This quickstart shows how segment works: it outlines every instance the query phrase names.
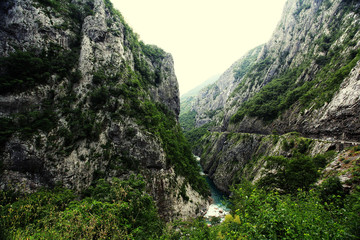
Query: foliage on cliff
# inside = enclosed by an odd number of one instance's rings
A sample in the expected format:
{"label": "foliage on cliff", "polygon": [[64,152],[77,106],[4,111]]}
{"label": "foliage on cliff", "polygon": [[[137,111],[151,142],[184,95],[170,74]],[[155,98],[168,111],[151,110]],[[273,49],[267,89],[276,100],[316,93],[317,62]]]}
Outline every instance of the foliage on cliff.
{"label": "foliage on cliff", "polygon": [[[360,54],[355,51],[350,54],[347,59],[343,59],[339,58],[339,53],[330,53],[331,60],[326,60],[326,65],[322,67],[321,71],[316,75],[312,81],[296,81],[299,77],[306,69],[306,64],[290,70],[273,80],[261,89],[259,93],[256,94],[241,106],[231,120],[234,123],[241,121],[245,115],[252,117],[256,117],[268,122],[277,118],[283,112],[288,109],[294,104],[299,102],[302,108],[308,108],[311,106],[318,108],[330,101],[344,79],[355,66],[360,59]],[[345,60],[348,63],[340,67],[335,67],[341,65]]]}
{"label": "foliage on cliff", "polygon": [[[297,3],[298,9],[291,15],[285,17],[290,21],[295,15],[296,23],[280,22],[284,29],[278,28],[278,32],[284,31],[285,27],[295,27],[292,32],[281,34],[285,36],[293,36],[297,34],[302,35],[302,26],[307,22],[305,16],[311,20],[310,24],[319,29],[317,33],[307,34],[306,38],[313,39],[305,44],[305,38],[292,40],[292,44],[296,44],[305,49],[300,53],[295,51],[291,57],[288,49],[276,44],[277,40],[273,39],[268,45],[272,44],[272,49],[259,60],[255,61],[233,94],[233,96],[244,94],[250,90],[250,96],[237,104],[236,113],[230,118],[233,125],[241,122],[245,116],[253,117],[263,120],[266,124],[282,116],[286,110],[297,107],[303,110],[308,109],[318,109],[331,101],[334,95],[339,89],[341,84],[355,66],[360,59],[359,48],[357,43],[359,38],[358,13],[358,3],[354,1],[343,1],[339,3],[325,1],[317,5],[310,1],[304,3]],[[323,21],[318,16],[327,11],[333,11],[336,5],[336,10],[329,20]],[[317,9],[317,14],[311,13],[310,8]],[[302,21],[297,18],[302,11]],[[279,52],[274,52],[280,46]]]}

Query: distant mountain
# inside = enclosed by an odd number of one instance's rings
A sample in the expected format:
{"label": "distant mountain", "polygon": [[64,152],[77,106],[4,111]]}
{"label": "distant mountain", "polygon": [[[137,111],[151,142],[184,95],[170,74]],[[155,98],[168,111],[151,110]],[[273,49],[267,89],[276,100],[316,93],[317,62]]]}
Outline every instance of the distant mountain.
{"label": "distant mountain", "polygon": [[206,80],[194,88],[185,93],[180,96],[180,101],[186,100],[187,98],[198,95],[198,94],[201,90],[207,86],[212,84],[218,80],[221,74],[216,74]]}
{"label": "distant mountain", "polygon": [[189,112],[191,109],[193,102],[200,91],[207,87],[209,87],[215,82],[219,79],[220,75],[221,74],[217,74],[209,78],[203,82],[199,85],[180,96],[180,104],[181,108],[180,110],[180,114],[183,114]]}

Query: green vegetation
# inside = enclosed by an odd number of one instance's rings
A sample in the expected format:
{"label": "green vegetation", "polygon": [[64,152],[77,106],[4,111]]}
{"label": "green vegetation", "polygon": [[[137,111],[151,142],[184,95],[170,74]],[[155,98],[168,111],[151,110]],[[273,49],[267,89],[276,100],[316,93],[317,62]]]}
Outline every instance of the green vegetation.
{"label": "green vegetation", "polygon": [[[199,218],[186,221],[175,221],[166,225],[159,219],[152,199],[145,192],[145,183],[141,176],[132,176],[124,182],[114,178],[110,183],[101,179],[80,195],[76,195],[70,190],[58,188],[51,190],[43,190],[29,195],[17,196],[10,192],[0,192],[0,227],[7,230],[0,233],[2,238],[67,239],[178,239],[184,236],[188,239],[333,239],[356,239],[359,235],[360,188],[356,188],[350,195],[346,192],[336,177],[329,178],[320,185],[305,189],[297,189],[285,194],[280,194],[275,190],[270,190],[269,186],[256,186],[245,180],[232,188],[231,205],[231,214],[226,216],[224,222],[220,223],[218,219],[211,220],[212,226],[208,227],[204,218]],[[296,175],[297,170],[292,167],[291,171]],[[182,193],[187,198],[184,189]],[[299,179],[298,184],[303,180]],[[301,167],[302,163],[296,167]]]}
{"label": "green vegetation", "polygon": [[281,156],[271,156],[266,158],[265,176],[259,181],[259,185],[266,188],[282,190],[286,193],[295,193],[298,189],[309,190],[312,184],[316,181],[319,176],[319,170],[326,166],[326,157],[323,155],[319,155],[313,158],[299,153],[294,156],[290,158],[288,158]]}
{"label": "green vegetation", "polygon": [[131,176],[128,180],[122,181],[118,179],[112,179],[110,183],[100,179],[95,185],[79,196],[70,190],[59,188],[52,190],[44,190],[28,195],[17,197],[8,192],[0,192],[0,228],[2,229],[0,237],[3,239],[25,239],[31,237],[31,239],[156,239],[162,232],[163,223],[161,222],[152,198],[145,191],[145,184],[144,179],[140,176]]}
{"label": "green vegetation", "polygon": [[88,0],[84,1],[82,7],[77,3],[70,0],[35,0],[33,5],[42,7],[46,15],[50,16],[53,14],[58,14],[62,15],[62,16],[65,21],[59,26],[53,26],[60,29],[65,30],[70,29],[75,32],[80,33],[81,29],[81,25],[85,17],[89,15],[93,15],[94,1],[92,0]]}
{"label": "green vegetation", "polygon": [[[331,202],[322,202],[318,188],[307,191],[300,190],[292,195],[282,195],[276,192],[267,192],[247,182],[243,183],[232,188],[231,207],[231,215],[227,215],[223,223],[208,227],[206,222],[200,218],[185,222],[175,222],[174,227],[167,230],[161,239],[178,239],[185,235],[189,239],[300,239],[357,239],[359,235],[359,210],[360,196],[359,191],[355,191],[354,193],[343,198],[343,206],[339,207]],[[331,198],[338,198],[340,195],[332,195]]]}
{"label": "green vegetation", "polygon": [[[112,27],[115,21],[120,20],[124,27],[125,48],[130,48],[133,54],[135,66],[134,70],[125,62],[117,69],[110,65],[103,66],[93,72],[93,85],[89,85],[89,92],[81,97],[74,92],[74,86],[81,78],[81,72],[72,70],[78,65],[81,27],[77,23],[92,12],[85,9],[93,9],[93,2],[89,1],[83,4],[76,4],[66,0],[57,1],[49,0],[38,0],[34,4],[40,6],[47,15],[60,14],[73,28],[78,37],[73,39],[70,45],[71,50],[66,50],[56,44],[50,44],[46,50],[34,49],[24,52],[18,51],[0,59],[0,94],[12,94],[36,89],[37,86],[46,85],[50,87],[49,98],[38,106],[26,106],[25,112],[0,118],[0,149],[15,134],[20,134],[21,138],[37,138],[39,143],[37,147],[46,147],[46,151],[54,151],[58,157],[66,157],[77,147],[80,140],[97,141],[101,132],[110,121],[122,121],[126,118],[130,118],[160,143],[166,154],[168,167],[174,167],[176,173],[190,180],[190,185],[205,196],[209,195],[204,177],[200,176],[198,166],[185,139],[173,113],[165,106],[159,103],[155,103],[150,100],[149,85],[159,85],[163,78],[162,71],[167,69],[162,69],[162,61],[167,56],[165,52],[156,46],[145,45],[126,23],[120,13],[115,9],[109,0],[104,0],[107,10],[114,16],[109,21],[108,28]],[[110,161],[109,170],[119,167],[119,161],[129,170],[140,170],[140,164],[125,151],[117,152],[113,150],[110,143],[103,147],[103,153],[97,153],[93,156],[89,156],[89,160],[102,157]],[[35,135],[41,131],[46,134],[47,143],[42,146],[40,137]],[[127,131],[126,134],[129,138],[134,135],[134,131]],[[74,19],[70,14],[76,14],[77,10],[80,18]],[[66,30],[69,26],[55,26]],[[59,123],[58,119],[65,119],[65,123]],[[150,64],[146,58],[151,59]],[[51,144],[55,142],[64,144]],[[84,155],[80,158],[85,160]]]}
{"label": "green vegetation", "polygon": [[[120,13],[115,9],[109,0],[105,0],[106,6],[113,15],[119,17],[124,26],[125,36],[127,40],[127,45],[132,51],[134,56],[135,70],[133,72],[128,65],[118,73],[118,77],[125,76],[125,83],[119,85],[110,84],[108,90],[102,87],[91,94],[91,101],[98,106],[112,109],[111,103],[109,100],[112,96],[116,98],[120,96],[125,100],[125,104],[119,110],[114,113],[114,117],[125,115],[130,117],[136,119],[138,124],[142,126],[147,130],[160,138],[162,146],[166,152],[167,164],[173,166],[176,173],[185,177],[193,188],[204,196],[208,196],[208,188],[204,177],[199,175],[200,170],[191,152],[191,148],[184,137],[181,128],[177,125],[174,114],[163,105],[149,101],[146,97],[149,84],[157,86],[161,83],[162,75],[161,68],[162,60],[166,57],[166,53],[156,46],[146,45],[142,42],[138,40],[138,37],[126,23]],[[149,63],[142,57],[142,53],[151,60],[153,66],[157,66],[155,70],[151,70]],[[99,100],[102,103],[96,104]]]}
{"label": "green vegetation", "polygon": [[135,53],[135,60],[134,58],[135,66],[135,70],[139,72],[141,74],[142,82],[146,83],[147,84],[151,84],[157,86],[161,83],[163,76],[161,70],[161,61],[166,57],[166,53],[161,49],[154,45],[147,45],[145,44],[141,41],[140,40],[136,49],[140,49],[140,51],[152,61],[157,67],[154,71],[150,70],[150,67],[147,61],[141,57],[138,57],[137,53],[136,55]]}
{"label": "green vegetation", "polygon": [[[134,119],[137,124],[158,138],[166,154],[167,165],[174,167],[176,174],[183,176],[187,179],[192,179],[188,182],[194,189],[206,197],[209,192],[204,177],[199,174],[200,170],[193,156],[189,145],[176,121],[174,114],[165,105],[153,102],[148,99],[147,84],[144,80],[142,72],[133,71],[128,65],[123,65],[120,70],[113,77],[109,76],[102,70],[95,73],[96,78],[96,82],[101,82],[101,87],[96,87],[90,92],[88,97],[92,107],[91,109],[67,109],[66,113],[69,124],[69,129],[64,131],[65,142],[67,146],[71,146],[79,140],[84,138],[96,141],[103,125],[97,118],[99,112],[112,112],[111,120],[118,120],[126,116]],[[120,163],[133,170],[139,170],[139,164],[131,164],[136,163],[136,159],[130,159],[124,151],[122,158],[111,152],[106,154],[106,158],[112,160],[111,168],[118,168]],[[124,103],[120,105],[115,99],[123,99]]]}
{"label": "green vegetation", "polygon": [[140,109],[144,112],[143,116],[140,111],[141,118],[139,120],[147,129],[160,137],[162,141],[162,145],[166,153],[167,159],[167,164],[173,165],[176,173],[185,177],[189,180],[189,184],[197,191],[204,196],[208,196],[208,188],[204,177],[199,174],[200,169],[196,162],[196,161],[192,154],[190,146],[182,133],[181,129],[177,124],[174,115],[164,106],[150,102],[145,102],[144,108]]}
{"label": "green vegetation", "polygon": [[50,73],[47,71],[51,64],[44,64],[43,60],[35,55],[35,53],[31,52],[22,52],[18,51],[18,52],[10,54],[10,56],[1,58],[0,61],[1,66],[5,69],[5,73],[1,74],[0,83],[0,88],[1,93],[5,93],[13,91],[17,91],[28,88],[33,87],[37,84],[46,82],[50,77]]}
{"label": "green vegetation", "polygon": [[[270,239],[300,239],[356,239],[356,233],[353,228],[352,224],[360,225],[356,222],[359,218],[353,208],[356,204],[350,195],[346,201],[346,207],[342,208],[326,203],[321,204],[319,196],[318,190],[302,191],[294,192],[293,195],[281,195],[276,192],[266,192],[253,186],[247,182],[233,189],[232,205],[232,215],[239,216],[240,224],[235,225],[233,230],[237,230],[233,236],[246,236],[252,239],[259,239],[264,237]],[[360,196],[357,191],[353,196]],[[228,232],[231,236],[232,233],[229,228]],[[345,213],[346,209],[350,211]],[[357,204],[360,202],[358,198]]]}
{"label": "green vegetation", "polygon": [[[185,138],[187,139],[192,147],[192,149],[196,148],[200,143],[201,145],[200,141],[201,137],[208,133],[210,128],[215,124],[212,122],[207,123],[199,127],[196,127],[196,120],[195,118],[197,114],[196,111],[192,110],[192,111],[189,110],[184,113],[181,113],[179,119],[180,125],[184,133]],[[218,111],[210,111],[206,113],[211,119],[217,112]]]}
{"label": "green vegetation", "polygon": [[[245,180],[237,179],[243,183],[232,188],[232,198],[231,215],[226,217],[225,222],[207,228],[203,219],[186,222],[181,222],[176,224],[177,231],[167,231],[165,239],[176,239],[186,235],[190,239],[358,239],[360,235],[359,230],[360,224],[359,209],[360,203],[359,186],[351,194],[343,189],[338,177],[331,177],[326,179],[318,186],[314,185],[319,179],[321,171],[333,156],[334,152],[309,157],[312,141],[298,136],[288,138],[276,136],[272,140],[274,145],[280,141],[282,150],[287,152],[286,156],[264,156],[260,154],[255,155],[252,160],[265,159],[266,165],[256,166],[260,167],[264,166],[264,176],[255,187]],[[238,68],[235,77],[244,79],[232,94],[240,94],[250,88],[262,89],[242,104],[230,121],[237,124],[246,116],[259,118],[266,123],[270,123],[292,107],[302,110],[311,108],[318,109],[331,100],[343,81],[350,73],[360,59],[360,52],[353,48],[358,41],[355,36],[359,29],[355,26],[342,26],[347,9],[340,9],[332,25],[329,34],[319,37],[312,43],[308,55],[303,55],[303,62],[295,67],[275,76],[270,82],[265,82],[265,75],[273,61],[269,56],[255,64],[249,64]],[[193,142],[188,134],[194,127],[194,112],[187,112],[181,120],[183,128],[188,131],[185,135]],[[311,6],[304,1],[300,1],[294,14],[296,19]],[[342,171],[351,172],[353,178],[347,184],[358,181],[357,166]],[[280,64],[295,65],[294,63],[286,62],[289,52],[280,53],[279,60]],[[359,159],[356,155],[344,158],[341,166],[351,164]],[[231,132],[227,137],[227,142],[236,140]],[[203,135],[207,135],[205,130],[192,139],[198,139]],[[339,39],[344,39],[343,47],[339,45]],[[332,4],[328,1],[324,1],[325,7]],[[347,1],[341,4],[347,4],[355,1]],[[309,74],[317,70],[315,75]],[[202,148],[207,149],[208,144]]]}
{"label": "green vegetation", "polygon": [[298,0],[297,7],[297,8],[295,12],[293,13],[294,17],[298,17],[298,16],[302,11],[306,11],[307,9],[311,8],[311,4],[304,4],[304,2],[305,1],[301,0],[299,2]]}
{"label": "green vegetation", "polygon": [[[169,223],[167,229],[159,217],[153,200],[146,192],[144,179],[140,176],[132,176],[126,180],[112,179],[109,183],[102,178],[106,173],[98,171],[95,175],[96,183],[80,194],[59,187],[41,190],[35,193],[21,195],[0,190],[0,239],[9,239],[205,239],[356,239],[360,234],[359,218],[360,202],[359,188],[350,195],[346,194],[337,177],[330,178],[316,188],[314,184],[327,161],[327,156],[323,155],[312,157],[307,156],[311,140],[283,140],[283,150],[292,153],[290,157],[274,156],[268,157],[264,177],[256,187],[246,181],[232,188],[232,210],[223,223],[219,223],[219,219],[213,219],[211,228],[201,218],[188,221]],[[93,86],[89,86],[89,92],[81,99],[77,99],[72,87],[81,77],[80,71],[74,72],[79,54],[77,47],[73,47],[72,51],[65,51],[58,46],[50,46],[48,51],[30,50],[25,52],[17,51],[0,60],[0,94],[10,94],[31,90],[40,85],[47,84],[51,87],[64,80],[64,94],[55,98],[53,90],[37,107],[30,106],[25,112],[0,118],[0,145],[4,145],[13,134],[18,133],[24,138],[29,138],[41,131],[48,133],[54,130],[52,135],[64,140],[64,146],[55,146],[69,154],[80,140],[97,141],[100,133],[111,120],[133,119],[136,124],[160,143],[166,154],[167,165],[174,167],[176,174],[184,176],[185,180],[180,189],[180,196],[185,200],[190,200],[185,190],[187,182],[205,197],[208,193],[206,182],[199,174],[199,168],[191,152],[190,146],[177,123],[175,116],[166,106],[151,101],[148,92],[148,86],[161,84],[162,77],[161,62],[166,55],[160,48],[143,44],[124,21],[120,13],[114,9],[110,1],[105,0],[106,8],[123,22],[126,46],[134,52],[135,72],[125,63],[113,74],[109,74],[106,67],[93,73]],[[286,72],[272,81],[244,105],[233,118],[233,122],[239,121],[246,115],[257,117],[270,122],[298,101],[306,108],[315,102],[315,107],[319,107],[331,98],[343,80],[360,58],[360,53],[350,53],[345,64],[333,69],[345,58],[339,58],[338,51],[331,52],[332,39],[324,35],[318,48],[328,54],[315,60],[317,65],[324,67],[313,80],[308,82],[296,81],[308,66],[309,62]],[[50,15],[50,8],[57,12],[82,21],[86,14],[91,14],[92,1],[88,1],[88,10],[81,10],[71,1],[37,0]],[[132,158],[129,152],[113,153],[111,143],[102,145],[104,152],[97,157],[109,162],[109,170],[117,169],[120,161],[127,170],[139,171],[138,160]],[[213,122],[195,129],[194,112],[188,112],[181,117],[182,126],[192,146],[196,145],[201,136],[206,135]],[[243,78],[250,69],[265,70],[272,60],[266,58],[255,66],[249,61],[240,66],[235,73],[236,78]],[[125,130],[126,138],[134,138],[138,130],[128,126]],[[65,119],[66,124],[59,126],[59,117]],[[151,60],[156,70],[146,61],[145,57]],[[206,113],[214,117],[216,110]],[[233,136],[229,133],[228,140],[232,140]],[[299,12],[308,8],[304,5]],[[109,19],[108,28],[113,25]],[[3,164],[0,159],[0,173]],[[279,136],[272,141],[280,141]],[[80,156],[80,160],[85,160],[85,156]],[[78,24],[70,24],[76,28]]]}
{"label": "green vegetation", "polygon": [[193,110],[180,115],[179,119],[180,123],[180,125],[185,132],[188,131],[193,130],[191,129],[195,128],[195,117],[197,113]]}
{"label": "green vegetation", "polygon": [[48,132],[56,126],[57,117],[52,107],[52,100],[46,100],[41,104],[42,110],[35,110],[35,109],[24,113],[14,114],[9,117],[0,117],[0,149],[2,149],[7,141],[14,133],[18,132],[23,139],[27,139],[39,131]]}
{"label": "green vegetation", "polygon": [[[237,239],[241,238],[252,239],[357,239],[359,232],[360,223],[358,214],[360,203],[359,190],[347,196],[343,189],[336,186],[331,195],[325,195],[332,201],[324,201],[322,197],[324,189],[328,189],[327,183],[309,191],[299,191],[289,195],[282,195],[275,192],[267,192],[247,182],[235,186],[232,190],[233,194],[231,198],[231,215],[227,215],[223,223],[214,220],[212,227],[208,227],[203,217],[187,221],[176,221],[165,226],[158,217],[152,198],[144,192],[145,183],[140,176],[133,176],[124,182],[114,178],[111,183],[101,180],[91,187],[80,196],[69,190],[58,188],[51,190],[44,190],[20,197],[8,192],[0,192],[0,227],[5,230],[0,233],[3,239],[23,239],[27,238],[38,239],[178,239],[184,236],[188,239]],[[332,199],[341,199],[341,206]]]}
{"label": "green vegetation", "polygon": [[346,195],[339,178],[337,177],[331,177],[327,179],[319,186],[319,196],[323,204],[328,203],[328,204],[332,204],[339,207],[343,207],[344,205],[344,199]]}
{"label": "green vegetation", "polygon": [[[360,50],[352,60],[342,67],[334,72],[331,67],[334,66],[330,64],[324,67],[318,75],[318,82],[312,83],[317,85],[317,87],[313,87],[300,97],[300,102],[303,107],[309,107],[312,103],[314,106],[316,108],[322,107],[325,102],[330,102],[332,98],[335,93],[339,89],[340,85],[344,79],[349,75],[350,71],[354,68],[356,64],[360,59]],[[326,79],[322,81],[319,79]]]}
{"label": "green vegetation", "polygon": [[181,118],[183,114],[187,114],[190,110],[191,112],[192,105],[195,97],[194,96],[190,96],[188,97],[184,97],[186,98],[181,97],[180,102],[180,115],[179,117]]}
{"label": "green vegetation", "polygon": [[[212,122],[207,123],[197,128],[195,119],[197,113],[194,110],[190,111],[191,106],[193,97],[189,97],[184,99],[181,103],[180,125],[184,131],[185,136],[190,143],[193,148],[197,146],[201,137],[208,133],[210,128],[216,124]],[[247,54],[234,69],[234,75],[237,80],[241,79],[242,77],[246,75],[247,71],[253,67],[253,62],[257,59],[258,55],[261,50],[263,46],[262,45],[248,52]],[[215,99],[220,93],[218,88],[216,84],[213,84],[206,87],[208,89],[212,89],[215,93],[213,97]],[[204,113],[211,119],[222,111],[216,110],[208,111]],[[234,91],[235,92],[240,91],[244,84],[240,84]]]}
{"label": "green vegetation", "polygon": [[276,118],[283,111],[288,108],[299,99],[299,98],[307,88],[308,85],[305,83],[300,86],[295,81],[302,72],[305,67],[300,67],[293,70],[289,70],[279,78],[273,80],[262,88],[259,93],[246,102],[241,106],[237,112],[231,119],[232,122],[238,122],[242,120],[245,115],[253,117],[258,117],[266,121],[270,121]]}
{"label": "green vegetation", "polygon": [[201,126],[202,127],[195,128],[191,130],[184,133],[184,134],[186,138],[189,142],[193,148],[199,145],[200,144],[200,139],[209,132],[209,130],[214,124],[213,122],[209,122]]}
{"label": "green vegetation", "polygon": [[[48,50],[42,50],[34,49],[27,51],[17,51],[11,54],[7,57],[0,58],[2,68],[0,76],[0,94],[6,94],[19,93],[27,90],[31,90],[38,85],[45,84],[52,86],[57,84],[64,79],[67,79],[69,88],[70,88],[82,78],[80,71],[73,71],[74,66],[76,66],[78,61],[79,51],[76,46],[71,50],[65,50],[61,47],[55,44],[50,44]],[[58,115],[54,107],[56,103],[54,99],[55,95],[54,91],[50,90],[46,98],[37,106],[24,106],[25,111],[0,118],[1,125],[0,130],[1,135],[0,140],[0,147],[1,149],[11,135],[18,132],[23,139],[29,138],[39,131],[48,132],[57,126]]]}
{"label": "green vegetation", "polygon": [[[274,144],[278,144],[286,152],[286,156],[267,156],[264,164],[259,165],[265,167],[262,177],[255,186],[244,179],[238,179],[241,184],[231,187],[231,215],[226,216],[224,222],[219,224],[215,220],[211,227],[206,227],[207,223],[202,219],[197,219],[192,221],[176,223],[177,231],[168,230],[163,239],[174,239],[185,235],[192,239],[320,239],[357,239],[359,235],[360,188],[356,187],[351,194],[343,188],[338,177],[330,177],[317,186],[315,184],[319,179],[321,172],[334,157],[335,152],[331,151],[313,157],[309,156],[312,148],[313,140],[300,137],[299,133],[292,133],[278,137]],[[236,142],[246,135],[235,133],[228,133],[226,142]],[[352,162],[357,159],[358,149],[353,149],[350,154]],[[254,154],[253,159],[244,168],[265,156]],[[274,141],[274,137],[266,136],[266,141],[270,142]],[[243,177],[247,174],[239,174]],[[216,134],[212,135],[215,139]],[[248,174],[246,177],[251,178]]]}
{"label": "green vegetation", "polygon": [[[241,62],[234,70],[234,78],[238,80],[245,76],[251,68],[256,60],[260,52],[263,47],[263,45],[261,45],[257,47],[248,52]],[[239,89],[235,89],[234,92],[240,91],[239,90]]]}
{"label": "green vegetation", "polygon": [[66,147],[75,145],[78,140],[87,139],[91,141],[97,141],[101,130],[101,122],[97,118],[96,112],[90,110],[86,110],[79,108],[74,109],[67,112],[68,129],[66,128],[60,129],[59,134],[62,137],[64,137],[64,146]]}
{"label": "green vegetation", "polygon": [[74,82],[79,81],[79,72],[71,72],[72,68],[77,64],[79,52],[74,49],[67,51],[55,44],[51,44],[49,50],[45,51],[46,50],[40,51],[35,49],[28,51],[17,51],[11,54],[7,57],[0,58],[1,73],[0,74],[0,93],[5,94],[24,91],[35,87],[40,84],[47,84],[52,83],[50,77],[55,74],[60,80],[66,78]]}
{"label": "green vegetation", "polygon": [[[161,70],[162,60],[166,57],[166,53],[161,49],[154,45],[147,45],[140,41],[138,34],[134,33],[132,29],[125,21],[123,17],[119,11],[114,8],[110,0],[104,0],[106,7],[111,13],[114,17],[117,16],[124,27],[124,36],[126,40],[126,47],[130,48],[134,56],[135,70],[140,73],[139,77],[141,82],[145,85],[149,84],[157,86],[161,83],[162,75]],[[154,72],[151,70],[148,62],[144,59],[143,55],[147,57],[152,61],[152,65],[157,67]]]}
{"label": "green vegetation", "polygon": [[157,61],[158,59],[162,59],[167,56],[166,55],[165,51],[155,45],[147,45],[140,41],[140,45],[143,52],[143,53],[153,61]]}
{"label": "green vegetation", "polygon": [[[38,97],[43,101],[38,106],[24,106],[24,110],[20,109],[20,113],[0,118],[0,143],[2,148],[11,136],[19,134],[21,138],[36,140],[36,146],[51,162],[53,158],[63,159],[78,147],[80,141],[89,143],[98,141],[100,133],[113,122],[122,122],[129,119],[153,140],[158,141],[166,154],[167,166],[175,168],[175,173],[185,177],[180,194],[184,200],[190,200],[185,191],[188,183],[203,196],[208,196],[209,191],[204,177],[199,174],[200,169],[182,132],[172,111],[162,104],[153,102],[149,93],[149,85],[161,85],[163,71],[170,71],[162,68],[162,62],[167,53],[155,46],[146,45],[139,41],[137,36],[125,22],[119,12],[114,9],[110,1],[105,0],[105,4],[114,17],[108,24],[109,28],[113,26],[112,21],[118,16],[124,25],[125,48],[130,48],[134,57],[135,67],[134,71],[125,61],[119,69],[103,66],[93,72],[93,85],[89,84],[84,94],[75,94],[74,87],[82,77],[80,71],[73,71],[77,68],[79,56],[80,22],[89,11],[79,8],[83,6],[72,1],[39,0],[34,2],[49,16],[60,15],[67,21],[55,28],[61,30],[71,29],[79,36],[70,43],[71,51],[53,44],[47,45],[47,50],[33,49],[26,51],[18,51],[0,59],[0,94],[15,94],[27,91],[38,95],[38,86],[47,85]],[[162,234],[163,224],[160,220],[152,198],[145,191],[145,181],[140,177],[132,177],[124,182],[114,178],[110,183],[103,180],[108,174],[99,170],[94,173],[97,183],[81,194],[63,188],[44,189],[32,194],[19,195],[0,191],[0,239],[156,239]],[[140,172],[144,170],[138,160],[133,158],[130,153],[123,150],[116,151],[110,141],[100,146],[103,151],[97,152],[89,146],[90,156],[80,155],[79,160],[89,164],[95,158],[101,158],[109,171],[118,170],[119,175],[131,171]],[[126,138],[134,138],[138,130],[128,126],[125,130]],[[39,133],[44,134],[47,142],[43,142]],[[4,171],[2,158],[0,164],[0,172]]]}

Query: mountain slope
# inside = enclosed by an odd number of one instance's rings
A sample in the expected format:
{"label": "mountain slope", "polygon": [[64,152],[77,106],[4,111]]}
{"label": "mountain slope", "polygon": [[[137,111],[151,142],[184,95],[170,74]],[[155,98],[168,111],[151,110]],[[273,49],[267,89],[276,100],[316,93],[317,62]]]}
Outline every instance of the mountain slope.
{"label": "mountain slope", "polygon": [[29,193],[43,187],[51,187],[59,185],[81,192],[101,178],[109,180],[113,177],[127,179],[133,174],[142,174],[146,181],[146,190],[156,201],[161,214],[166,220],[178,216],[191,216],[195,214],[195,210],[207,205],[207,190],[205,181],[199,174],[199,169],[187,143],[182,135],[177,119],[180,110],[178,84],[175,76],[172,56],[155,46],[145,45],[125,22],[120,13],[114,9],[109,0],[88,0],[68,1],[37,0],[31,1],[12,0],[0,2],[0,54],[1,58],[0,81],[0,125],[1,138],[0,185],[2,189],[14,189]]}
{"label": "mountain slope", "polygon": [[[211,88],[204,89],[197,97],[187,121],[194,124],[186,130],[186,134],[195,145],[195,154],[202,154],[202,164],[209,175],[220,189],[228,191],[231,183],[239,181],[243,177],[258,181],[268,156],[281,154],[291,159],[293,151],[278,151],[280,145],[276,145],[279,133],[287,139],[286,134],[297,132],[314,143],[303,154],[311,156],[331,150],[341,151],[344,146],[360,143],[359,100],[358,87],[359,83],[360,45],[360,3],[356,1],[327,0],[321,1],[289,0],[285,6],[282,18],[269,42],[251,51],[238,62],[228,69],[223,76]],[[317,146],[318,141],[327,141],[330,145],[320,150]],[[300,139],[293,139],[295,149]],[[231,137],[233,132],[239,135],[235,140]],[[267,139],[267,135],[273,136],[274,141]],[[327,159],[329,164],[333,159]]]}
{"label": "mountain slope", "polygon": [[[326,135],[326,129],[319,125],[316,129],[305,122],[319,119],[315,112],[325,112],[326,105],[330,102],[344,80],[356,66],[359,56],[359,3],[355,1],[288,1],[285,7],[283,16],[271,40],[263,46],[257,59],[251,62],[252,67],[237,75],[235,67],[231,67],[228,71],[234,76],[233,84],[229,84],[229,81],[220,79],[215,86],[226,86],[222,88],[213,87],[210,91],[205,89],[198,97],[193,109],[197,112],[196,119],[198,127],[205,122],[214,121],[223,129],[228,129],[233,131],[270,133],[275,130],[281,133],[296,131],[302,132],[307,135]],[[215,111],[221,108],[221,114],[214,118],[208,118],[203,114],[207,111]],[[346,131],[349,136],[344,136],[345,139],[352,139],[351,132],[341,129],[342,123],[335,127],[338,132]],[[352,123],[357,125],[355,116]],[[282,122],[281,117],[288,120]],[[344,137],[337,134],[337,138]],[[323,106],[324,110],[320,110]],[[356,112],[355,108],[352,112]]]}
{"label": "mountain slope", "polygon": [[[328,126],[334,116],[328,115],[323,123],[317,122],[320,116],[324,115],[336,93],[341,94],[342,89],[355,76],[351,76],[351,71],[356,72],[356,65],[360,58],[359,51],[359,3],[355,1],[326,1],[318,2],[296,1],[288,1],[285,11],[290,13],[285,14],[272,39],[266,46],[262,61],[271,59],[262,72],[260,64],[265,62],[258,62],[253,72],[249,72],[248,77],[258,73],[259,78],[244,77],[244,88],[259,88],[259,93],[244,104],[243,99],[249,97],[242,89],[234,93],[234,98],[229,100],[227,105],[228,111],[224,124],[231,129],[239,131],[252,131],[250,126],[255,124],[258,132],[269,133],[274,130],[280,133],[298,131],[308,136],[321,137],[334,137],[340,139],[353,140],[357,141],[359,134],[356,129],[359,123],[355,115],[352,117],[346,113],[346,118],[355,128],[350,129],[340,121],[334,121],[334,125]],[[348,109],[348,112],[356,112],[356,109]],[[340,105],[345,103],[346,99],[342,99]],[[229,126],[227,122],[231,118],[233,118]],[[229,107],[234,103],[236,107]],[[331,130],[327,130],[330,126]]]}
{"label": "mountain slope", "polygon": [[246,73],[257,58],[262,48],[260,46],[250,51],[241,58],[222,74],[216,82],[202,89],[197,96],[185,100],[181,100],[181,109],[180,122],[187,138],[192,144],[196,144],[197,140],[211,128],[213,128],[215,124],[220,125],[221,118],[223,115],[223,107],[233,90],[235,90],[239,83],[238,78]]}
{"label": "mountain slope", "polygon": [[202,83],[196,87],[187,92],[180,97],[180,108],[181,106],[180,113],[180,117],[181,115],[181,114],[186,113],[191,110],[191,107],[193,103],[193,100],[198,94],[202,89],[212,84],[216,81],[217,81],[220,75],[215,75],[213,76]]}

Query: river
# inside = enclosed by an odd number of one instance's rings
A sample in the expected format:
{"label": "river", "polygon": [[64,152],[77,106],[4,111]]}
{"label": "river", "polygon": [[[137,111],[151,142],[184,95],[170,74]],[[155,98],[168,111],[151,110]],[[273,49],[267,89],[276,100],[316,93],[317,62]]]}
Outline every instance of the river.
{"label": "river", "polygon": [[[206,180],[209,186],[211,193],[211,197],[213,201],[213,202],[209,207],[204,217],[209,220],[213,217],[219,217],[222,222],[225,217],[225,215],[229,214],[230,209],[226,207],[226,204],[228,204],[229,200],[227,196],[217,188],[211,179],[207,176],[206,176]],[[197,160],[202,172],[202,166],[201,168],[200,162],[200,158],[196,157]],[[203,175],[205,175],[203,172],[200,173]]]}

